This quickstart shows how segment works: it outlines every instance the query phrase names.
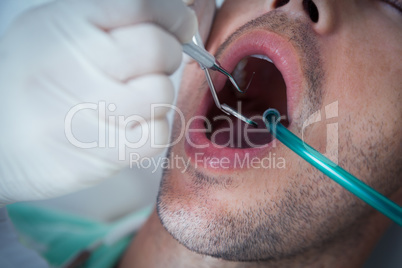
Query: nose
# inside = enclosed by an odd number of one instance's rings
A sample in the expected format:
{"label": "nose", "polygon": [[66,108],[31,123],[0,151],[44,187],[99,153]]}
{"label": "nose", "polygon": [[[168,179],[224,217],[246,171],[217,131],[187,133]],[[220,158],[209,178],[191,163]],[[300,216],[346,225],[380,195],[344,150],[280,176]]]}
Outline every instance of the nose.
{"label": "nose", "polygon": [[277,0],[274,5],[276,9],[277,8],[289,13],[290,15],[295,16],[301,17],[301,19],[308,20],[314,30],[319,34],[327,34],[334,30],[336,22],[336,11],[337,7],[334,0]]}

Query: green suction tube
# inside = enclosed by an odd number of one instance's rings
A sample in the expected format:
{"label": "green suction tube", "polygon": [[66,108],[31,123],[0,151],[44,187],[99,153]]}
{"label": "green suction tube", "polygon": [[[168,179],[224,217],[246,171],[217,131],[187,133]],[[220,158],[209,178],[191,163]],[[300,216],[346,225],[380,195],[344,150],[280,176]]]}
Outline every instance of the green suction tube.
{"label": "green suction tube", "polygon": [[291,132],[279,122],[280,118],[280,115],[278,111],[274,109],[269,109],[264,112],[263,118],[267,128],[273,136],[294,152],[334,181],[383,214],[388,217],[402,227],[402,207],[398,205],[349,173],[304,142]]}

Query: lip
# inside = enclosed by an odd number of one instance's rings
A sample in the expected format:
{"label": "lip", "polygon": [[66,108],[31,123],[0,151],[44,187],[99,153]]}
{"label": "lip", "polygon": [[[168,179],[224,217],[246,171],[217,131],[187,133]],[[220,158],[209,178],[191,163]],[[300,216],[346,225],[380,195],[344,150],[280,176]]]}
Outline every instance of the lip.
{"label": "lip", "polygon": [[[265,55],[270,58],[281,73],[286,85],[287,97],[287,111],[290,128],[292,124],[292,116],[297,102],[300,98],[302,86],[302,73],[298,55],[292,45],[283,37],[275,33],[259,29],[244,34],[230,44],[225,50],[219,58],[219,62],[227,71],[232,72],[240,60],[247,56],[258,54]],[[213,102],[211,94],[208,90],[201,103],[189,128],[192,130],[201,130],[188,132],[184,143],[185,151],[191,162],[196,167],[200,167],[202,162],[202,167],[208,170],[224,172],[230,172],[237,169],[242,169],[238,162],[243,160],[247,157],[250,159],[257,157],[261,158],[267,155],[273,148],[272,142],[260,147],[243,149],[218,146],[210,141],[207,137],[205,132],[204,119],[210,106]],[[215,75],[213,80],[217,93],[222,90],[227,79],[222,75]]]}

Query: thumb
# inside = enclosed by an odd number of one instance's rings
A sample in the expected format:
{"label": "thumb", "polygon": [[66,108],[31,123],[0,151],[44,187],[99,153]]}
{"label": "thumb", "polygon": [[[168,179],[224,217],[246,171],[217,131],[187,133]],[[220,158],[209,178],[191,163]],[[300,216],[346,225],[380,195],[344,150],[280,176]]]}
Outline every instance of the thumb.
{"label": "thumb", "polygon": [[80,11],[85,10],[86,14],[88,20],[100,28],[108,31],[120,27],[147,22],[156,24],[173,34],[183,43],[190,41],[198,26],[196,17],[193,11],[189,8],[180,0],[92,0],[71,0],[75,3]]}

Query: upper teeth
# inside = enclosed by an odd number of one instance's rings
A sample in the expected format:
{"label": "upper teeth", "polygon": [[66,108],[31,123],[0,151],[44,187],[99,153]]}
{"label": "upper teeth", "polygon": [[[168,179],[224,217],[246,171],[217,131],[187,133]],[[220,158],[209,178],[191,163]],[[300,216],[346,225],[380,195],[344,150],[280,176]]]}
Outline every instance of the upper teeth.
{"label": "upper teeth", "polygon": [[274,62],[269,58],[267,56],[263,55],[255,54],[257,55],[254,55],[250,56],[256,58],[266,60],[272,63]]}
{"label": "upper teeth", "polygon": [[[232,73],[233,76],[235,80],[241,88],[245,88],[247,85],[246,76],[247,78],[247,73],[244,69],[246,66],[248,62],[248,57],[244,58],[238,63],[238,64]],[[253,55],[249,56],[249,57],[261,59],[273,63],[273,61],[269,58],[267,56],[263,55],[255,54],[257,55]]]}
{"label": "upper teeth", "polygon": [[232,74],[235,80],[241,88],[244,88],[245,86],[246,81],[245,80],[247,74],[245,70],[244,69],[248,62],[247,58],[243,58],[238,64]]}

